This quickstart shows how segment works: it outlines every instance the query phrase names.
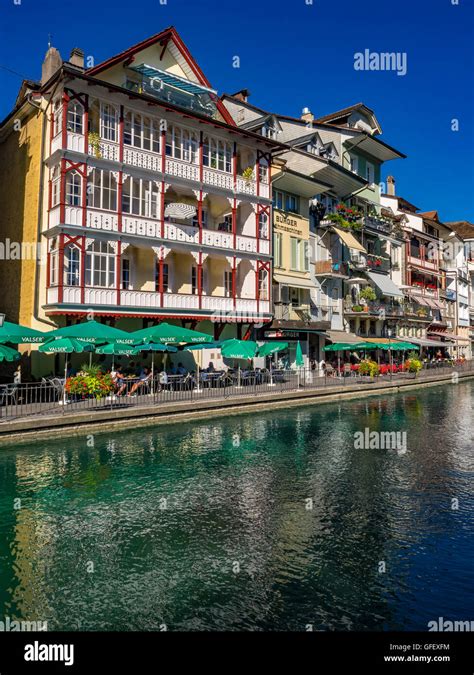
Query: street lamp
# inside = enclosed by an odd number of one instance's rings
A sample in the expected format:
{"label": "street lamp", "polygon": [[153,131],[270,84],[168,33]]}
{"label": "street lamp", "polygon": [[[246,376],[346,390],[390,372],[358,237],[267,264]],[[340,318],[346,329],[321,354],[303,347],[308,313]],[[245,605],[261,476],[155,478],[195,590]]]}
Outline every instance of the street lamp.
{"label": "street lamp", "polygon": [[392,353],[391,346],[392,328],[388,327],[387,329],[387,333],[389,344],[389,372],[390,380],[392,380],[392,372],[393,368],[392,363]]}

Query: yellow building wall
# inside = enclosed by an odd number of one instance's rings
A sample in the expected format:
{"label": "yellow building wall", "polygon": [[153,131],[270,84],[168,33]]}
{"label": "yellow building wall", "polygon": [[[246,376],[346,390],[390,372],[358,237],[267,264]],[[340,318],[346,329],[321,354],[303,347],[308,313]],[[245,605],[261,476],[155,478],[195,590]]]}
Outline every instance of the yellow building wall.
{"label": "yellow building wall", "polygon": [[[0,226],[0,243],[5,244],[6,241],[29,244],[28,249],[34,253],[37,242],[38,205],[40,187],[42,113],[35,110],[28,117],[21,121],[19,130],[13,130],[0,144]],[[37,263],[35,254],[27,256],[20,256],[19,260],[0,260],[0,311],[6,314],[6,320],[32,326],[34,306],[35,278]]]}

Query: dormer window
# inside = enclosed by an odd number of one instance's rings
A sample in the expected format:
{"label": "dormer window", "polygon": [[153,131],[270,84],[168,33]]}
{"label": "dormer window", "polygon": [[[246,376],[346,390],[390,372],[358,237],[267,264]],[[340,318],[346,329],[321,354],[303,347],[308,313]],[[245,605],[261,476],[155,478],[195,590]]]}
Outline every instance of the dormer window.
{"label": "dormer window", "polygon": [[262,127],[261,132],[262,136],[263,136],[267,138],[275,140],[277,136],[277,130],[275,127],[273,122],[269,121]]}

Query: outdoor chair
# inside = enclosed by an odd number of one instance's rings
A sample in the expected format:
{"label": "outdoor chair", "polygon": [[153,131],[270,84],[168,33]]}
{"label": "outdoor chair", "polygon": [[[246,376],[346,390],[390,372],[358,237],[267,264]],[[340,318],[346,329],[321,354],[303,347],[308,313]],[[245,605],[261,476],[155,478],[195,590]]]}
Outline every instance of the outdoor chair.
{"label": "outdoor chair", "polygon": [[334,377],[335,373],[335,371],[332,365],[330,364],[326,364],[325,372],[326,376],[330,377]]}
{"label": "outdoor chair", "polygon": [[16,383],[12,384],[0,385],[0,405],[6,405],[9,403],[11,404],[16,402],[18,394],[18,389],[19,385]]}

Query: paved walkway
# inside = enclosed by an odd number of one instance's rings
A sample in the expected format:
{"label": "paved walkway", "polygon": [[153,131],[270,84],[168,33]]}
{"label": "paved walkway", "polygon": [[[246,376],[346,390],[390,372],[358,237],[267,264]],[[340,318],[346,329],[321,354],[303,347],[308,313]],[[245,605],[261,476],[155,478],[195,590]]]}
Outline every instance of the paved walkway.
{"label": "paved walkway", "polygon": [[[57,401],[40,411],[19,417],[3,420],[0,424],[0,443],[15,443],[19,440],[33,440],[58,434],[81,433],[91,429],[99,431],[114,428],[139,426],[189,420],[227,414],[250,412],[257,409],[309,404],[393,393],[409,388],[420,387],[452,382],[454,377],[461,379],[474,377],[474,362],[471,367],[459,369],[441,369],[434,371],[425,371],[416,377],[393,378],[379,377],[370,384],[349,377],[341,383],[341,378],[316,378],[312,384],[296,386],[292,383],[286,383],[272,387],[265,385],[258,385],[225,392],[212,389],[199,393],[193,392],[163,392],[115,401],[101,401],[91,408],[91,400],[78,402],[65,406],[60,406]],[[184,393],[188,394],[188,400],[178,397]]]}

